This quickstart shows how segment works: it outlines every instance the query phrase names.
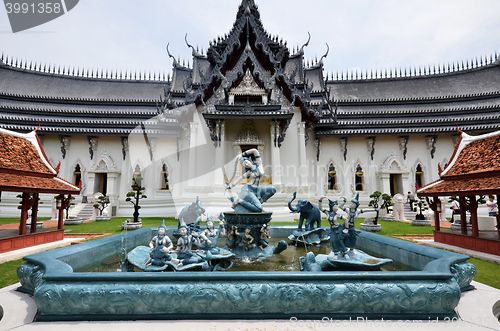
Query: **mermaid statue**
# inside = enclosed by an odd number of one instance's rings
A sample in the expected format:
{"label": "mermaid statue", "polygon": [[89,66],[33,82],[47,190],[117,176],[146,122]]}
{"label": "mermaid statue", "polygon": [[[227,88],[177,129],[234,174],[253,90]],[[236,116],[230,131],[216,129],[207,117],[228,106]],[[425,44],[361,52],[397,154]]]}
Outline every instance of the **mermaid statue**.
{"label": "mermaid statue", "polygon": [[[263,212],[263,208],[262,204],[272,197],[276,192],[275,186],[266,186],[260,187],[260,184],[265,175],[260,154],[256,149],[251,149],[238,155],[235,165],[233,175],[230,181],[226,183],[226,188],[230,190],[243,180],[245,179],[249,179],[248,183],[245,184],[238,195],[229,197],[232,202],[232,207],[236,213],[258,213]],[[243,175],[232,182],[235,177],[238,163],[239,162],[243,168]]]}
{"label": "mermaid statue", "polygon": [[[349,250],[349,252],[356,254],[355,248],[358,235],[361,232],[355,229],[355,224],[360,214],[366,211],[377,211],[377,208],[371,209],[358,209],[359,205],[359,192],[351,201],[349,207],[348,216],[348,233],[345,239],[345,245]],[[345,204],[345,198],[343,198],[344,202]]]}
{"label": "mermaid statue", "polygon": [[[330,224],[330,241],[333,255],[333,259],[338,259],[339,254],[343,256],[347,259],[349,259],[349,255],[347,253],[347,248],[344,242],[348,234],[348,229],[344,227],[347,221],[345,217],[338,212],[339,208],[344,206],[345,200],[340,207],[337,200],[332,200],[328,199],[329,202],[329,209],[323,209],[322,203],[323,199],[327,199],[328,197],[324,196],[319,199],[318,208],[327,216],[327,220]],[[339,225],[338,219],[343,219],[344,223]]]}

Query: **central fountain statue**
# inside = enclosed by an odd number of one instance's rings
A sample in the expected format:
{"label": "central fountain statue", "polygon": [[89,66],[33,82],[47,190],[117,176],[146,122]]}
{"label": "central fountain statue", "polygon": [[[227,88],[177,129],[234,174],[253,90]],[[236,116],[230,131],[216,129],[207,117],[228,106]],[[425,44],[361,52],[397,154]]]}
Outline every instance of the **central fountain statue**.
{"label": "central fountain statue", "polygon": [[[275,186],[266,186],[260,187],[260,184],[265,174],[260,154],[257,149],[250,149],[237,156],[234,168],[233,176],[230,181],[226,183],[226,188],[230,190],[243,180],[248,178],[249,180],[242,188],[240,192],[237,196],[230,196],[229,198],[232,202],[232,207],[236,213],[259,213],[263,212],[263,208],[262,204],[272,197],[276,192]],[[244,170],[243,174],[233,182],[236,173],[238,162],[240,163]]]}
{"label": "central fountain statue", "polygon": [[[264,186],[260,186],[261,182],[265,175],[261,156],[257,149],[250,149],[237,156],[234,166],[233,174],[231,179],[225,183],[227,191],[232,193],[232,189],[242,181],[248,178],[248,182],[244,184],[239,193],[228,197],[232,204],[233,212],[225,212],[224,215],[229,233],[228,236],[227,245],[231,251],[240,257],[248,257],[252,258],[265,257],[273,254],[277,254],[286,249],[287,245],[286,241],[280,241],[277,247],[268,246],[268,224],[271,220],[272,212],[265,212],[262,205],[276,193],[276,188],[270,185]],[[243,168],[243,174],[235,180],[238,164]]]}

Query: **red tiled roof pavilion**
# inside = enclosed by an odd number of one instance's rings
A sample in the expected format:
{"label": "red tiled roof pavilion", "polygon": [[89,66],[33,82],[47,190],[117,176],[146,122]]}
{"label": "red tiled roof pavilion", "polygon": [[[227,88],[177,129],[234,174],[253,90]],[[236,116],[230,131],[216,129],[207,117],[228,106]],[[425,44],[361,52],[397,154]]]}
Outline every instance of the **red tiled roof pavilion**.
{"label": "red tiled roof pavilion", "polygon": [[[59,229],[63,228],[63,206],[69,202],[71,195],[77,195],[81,192],[79,188],[57,177],[58,171],[50,163],[43,149],[35,131],[26,134],[0,129],[0,191],[22,192],[22,202],[19,235],[26,235],[26,222],[29,208],[32,208],[32,214],[31,233],[36,232],[36,227],[39,193],[59,194],[62,202],[59,208]],[[64,199],[64,195],[68,195],[68,199]]]}
{"label": "red tiled roof pavilion", "polygon": [[[436,231],[440,231],[437,210],[438,196],[458,196],[460,200],[460,205],[461,219],[466,220],[466,209],[471,213],[472,237],[479,238],[478,220],[477,218],[478,196],[481,197],[491,195],[500,195],[500,131],[498,131],[478,136],[471,136],[462,132],[461,136],[449,163],[440,174],[440,179],[417,190],[418,197],[434,197],[433,201],[428,200],[430,207],[435,211],[436,227]],[[467,223],[462,220],[461,225],[462,234],[467,235]],[[497,228],[500,227],[500,221],[497,215]],[[500,228],[498,235],[500,239]],[[469,198],[468,203],[465,197]]]}

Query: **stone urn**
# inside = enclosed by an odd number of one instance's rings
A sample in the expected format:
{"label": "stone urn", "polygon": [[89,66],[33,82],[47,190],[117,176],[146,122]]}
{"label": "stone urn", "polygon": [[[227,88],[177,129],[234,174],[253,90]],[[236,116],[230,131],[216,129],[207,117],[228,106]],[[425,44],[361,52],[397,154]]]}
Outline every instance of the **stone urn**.
{"label": "stone urn", "polygon": [[[37,222],[36,229],[43,229],[44,227],[44,223],[42,222]],[[26,225],[26,229],[27,231],[31,229],[31,222],[32,221],[28,220]]]}
{"label": "stone urn", "polygon": [[411,221],[411,225],[420,226],[431,226],[432,224],[430,220],[426,219],[415,219]]}
{"label": "stone urn", "polygon": [[134,221],[130,219],[126,219],[122,224],[122,230],[134,230],[141,229],[142,227],[142,221],[143,220],[139,219],[139,222],[132,222]]}
{"label": "stone urn", "polygon": [[379,232],[383,229],[382,228],[380,224],[374,224],[373,220],[370,218],[365,218],[364,223],[361,223],[360,226],[360,230],[366,231],[369,232]]}
{"label": "stone urn", "polygon": [[83,224],[83,219],[73,217],[69,217],[64,220],[64,225],[79,225]]}

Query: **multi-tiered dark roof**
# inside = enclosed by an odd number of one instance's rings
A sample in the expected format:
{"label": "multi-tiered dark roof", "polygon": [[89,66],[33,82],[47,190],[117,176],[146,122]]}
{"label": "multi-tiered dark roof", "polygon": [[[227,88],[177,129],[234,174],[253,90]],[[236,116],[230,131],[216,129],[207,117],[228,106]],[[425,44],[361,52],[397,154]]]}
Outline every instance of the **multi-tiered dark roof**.
{"label": "multi-tiered dark roof", "polygon": [[[217,139],[215,129],[218,120],[229,118],[267,118],[277,121],[284,133],[293,114],[292,108],[283,107],[283,101],[301,110],[301,119],[315,128],[316,137],[336,137],[394,135],[398,136],[454,134],[458,122],[462,130],[473,133],[489,132],[500,129],[500,64],[497,57],[448,66],[343,75],[334,79],[324,77],[323,60],[306,66],[303,58],[306,45],[293,53],[281,39],[272,36],[264,29],[257,6],[253,0],[242,0],[233,27],[227,35],[212,41],[205,56],[193,48],[193,66],[188,68],[174,60],[172,78],[153,74],[132,77],[130,73],[93,72],[50,68],[2,58],[0,62],[0,127],[20,131],[31,131],[40,124],[40,133],[125,136],[134,131],[145,131],[149,134],[179,137],[182,131],[181,123],[190,121],[192,113],[181,106],[192,104],[204,107],[203,114],[208,127],[212,129],[212,138]],[[248,72],[261,90],[269,96],[267,103],[257,103],[250,99],[245,103],[228,103],[228,92],[240,84]],[[272,90],[279,86],[280,98],[271,98]],[[217,100],[210,105],[205,104],[215,95]],[[220,97],[215,93],[222,88],[226,92]]]}

